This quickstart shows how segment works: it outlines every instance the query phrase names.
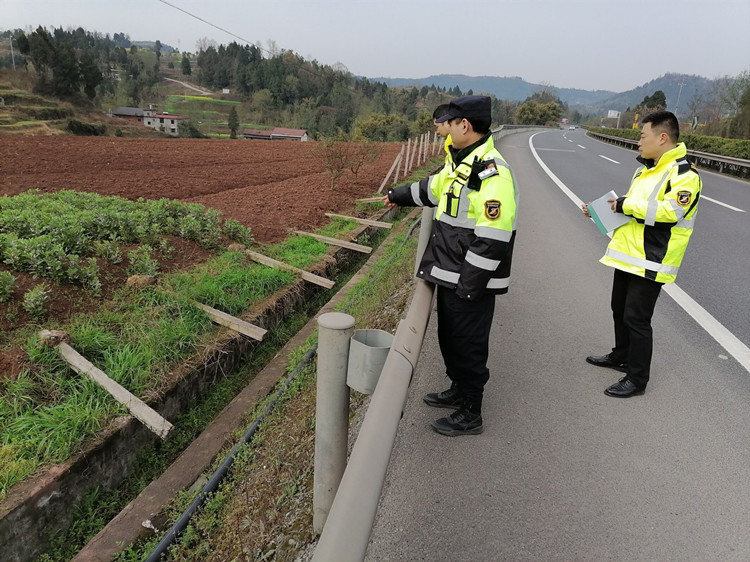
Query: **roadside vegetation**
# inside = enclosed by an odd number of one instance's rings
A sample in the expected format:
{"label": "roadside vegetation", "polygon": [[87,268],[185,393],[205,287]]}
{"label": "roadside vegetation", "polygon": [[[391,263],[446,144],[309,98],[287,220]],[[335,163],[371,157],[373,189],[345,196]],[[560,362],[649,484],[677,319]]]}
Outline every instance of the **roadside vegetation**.
{"label": "roadside vegetation", "polygon": [[[684,142],[689,149],[697,151],[737,158],[750,159],[750,140],[745,140],[708,136],[700,134],[686,133],[680,133],[680,142]],[[641,131],[638,129],[623,129],[598,127],[594,127],[590,130],[603,134],[633,140],[639,140]]]}
{"label": "roadside vegetation", "polygon": [[[21,349],[26,357],[19,372],[0,376],[0,500],[8,488],[42,466],[64,460],[113,417],[127,413],[107,393],[86,378],[73,374],[55,349],[38,345],[37,326],[68,331],[76,350],[135,395],[148,397],[158,393],[174,366],[197,354],[208,342],[216,329],[193,300],[237,316],[295,279],[291,273],[256,264],[240,251],[226,251],[226,242],[253,243],[249,230],[234,221],[220,222],[216,213],[201,206],[168,200],[132,202],[115,197],[107,198],[93,194],[64,191],[53,194],[28,193],[0,199],[0,256],[7,269],[0,276],[0,310],[9,315],[21,305],[33,316],[31,322],[4,333],[0,344],[4,350]],[[215,257],[188,270],[160,275],[158,284],[142,289],[119,287],[89,312],[81,312],[60,323],[45,307],[63,282],[80,284],[86,293],[100,292],[98,263],[103,260],[132,274],[159,275],[159,253],[170,250],[167,235],[188,238],[215,252]],[[278,245],[263,248],[280,259],[302,268],[321,259],[328,246],[309,237],[296,236]],[[13,283],[21,270],[44,280],[22,296],[13,296]],[[357,223],[337,220],[324,230],[328,235],[350,231]]]}
{"label": "roadside vegetation", "polygon": [[[256,503],[251,512],[231,515],[244,520],[243,528],[269,528],[258,536],[257,551],[277,550],[268,544],[281,540],[277,533],[281,520],[273,511],[278,510],[300,536],[290,544],[296,551],[309,536],[311,527],[311,448],[310,432],[314,430],[314,366],[300,366],[300,371],[292,385],[286,389],[277,407],[262,425],[255,439],[240,456],[243,460],[236,462],[237,478],[245,478],[248,487],[242,493]],[[126,480],[115,489],[94,489],[77,505],[72,507],[76,514],[74,523],[65,531],[51,537],[51,549],[40,561],[62,561],[71,559],[79,549],[144,488],[164,471],[226,405],[331,296],[329,292],[322,291],[276,328],[272,329],[242,367],[220,378],[174,422],[174,429],[166,442],[156,442],[140,453]],[[397,232],[367,276],[358,282],[336,309],[355,315],[358,327],[394,329],[410,294],[416,236],[406,237],[406,225],[396,225]],[[134,302],[132,290],[123,295],[122,308],[141,309],[141,299],[151,303],[154,298],[167,299],[179,294],[177,307],[195,298],[223,310],[246,307],[242,299],[234,302],[234,290],[255,280],[240,277],[248,265],[237,252],[226,252],[205,264],[161,278],[158,291],[152,287]],[[300,267],[322,258],[328,247],[309,237],[293,236],[279,244],[254,249]],[[161,532],[165,531],[170,516],[180,513],[195,495],[185,491],[154,522]],[[358,224],[337,218],[316,233],[349,239],[349,234]],[[148,544],[134,546],[119,556],[123,560],[142,560],[160,537],[154,537]],[[389,231],[378,229],[372,235],[360,235],[358,242],[377,247]],[[293,353],[288,369],[292,371],[313,343],[314,338]],[[229,540],[237,544],[242,538],[206,537],[200,531],[201,553],[213,542]],[[357,254],[352,268],[335,279],[340,286],[368,257]],[[185,344],[187,354],[204,346],[211,337],[212,328],[194,344]],[[436,166],[437,157],[404,181],[412,181]],[[5,466],[21,474],[29,469],[25,466],[11,467],[14,457],[6,450]],[[106,326],[118,310],[103,310],[100,322]],[[248,414],[248,427],[265,405],[264,401]],[[262,462],[265,454],[276,460],[279,455],[291,455],[292,460]],[[352,411],[362,403],[364,396],[353,393]],[[379,202],[359,205],[374,210],[382,207]],[[145,316],[156,311],[149,303],[142,311]],[[28,345],[36,346],[35,334],[28,333]],[[218,506],[225,496],[220,495],[208,503]],[[265,444],[259,452],[254,452],[254,444]],[[237,428],[236,437],[241,436],[245,429]],[[68,372],[65,379],[76,379]],[[266,274],[277,271],[266,268]],[[185,536],[194,536],[191,529]]]}
{"label": "roadside vegetation", "polygon": [[[314,540],[312,529],[312,507],[315,411],[315,364],[300,365],[303,356],[317,341],[312,337],[295,352],[287,367],[288,373],[298,370],[292,383],[281,392],[284,380],[277,386],[278,400],[275,408],[262,424],[250,443],[243,446],[220,489],[209,497],[180,538],[168,551],[166,560],[183,561],[191,560],[218,561],[238,559],[291,561]],[[358,328],[375,328],[393,331],[408,301],[412,288],[417,235],[407,236],[407,224],[402,224],[368,274],[357,283],[336,309],[355,316]],[[158,534],[140,544],[131,546],[116,557],[119,562],[135,562],[145,559],[158,543],[162,535],[192,502],[198,491],[181,493],[167,509]],[[350,408],[352,420],[367,401],[367,397],[352,390]],[[260,403],[248,418],[247,426],[265,409],[265,403]],[[206,474],[207,479],[220,464],[229,450],[225,450]],[[239,441],[247,427],[238,428],[233,437],[235,442]]]}

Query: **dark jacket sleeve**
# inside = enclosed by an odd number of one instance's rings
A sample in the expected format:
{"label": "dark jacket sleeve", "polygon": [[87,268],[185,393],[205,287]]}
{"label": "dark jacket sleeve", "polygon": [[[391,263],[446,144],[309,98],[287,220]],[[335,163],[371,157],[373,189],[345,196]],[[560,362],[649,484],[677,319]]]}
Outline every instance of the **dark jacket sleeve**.
{"label": "dark jacket sleeve", "polygon": [[430,190],[430,186],[435,176],[431,175],[411,184],[405,184],[389,190],[388,195],[390,201],[400,206],[412,206],[435,207],[438,202]]}

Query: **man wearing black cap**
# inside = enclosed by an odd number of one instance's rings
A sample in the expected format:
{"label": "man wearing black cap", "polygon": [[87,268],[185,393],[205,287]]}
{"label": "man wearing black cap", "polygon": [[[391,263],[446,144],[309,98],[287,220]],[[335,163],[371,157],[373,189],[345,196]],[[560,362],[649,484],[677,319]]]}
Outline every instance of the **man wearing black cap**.
{"label": "man wearing black cap", "polygon": [[432,427],[439,433],[450,436],[478,434],[484,430],[481,410],[484,386],[489,378],[487,362],[495,295],[508,292],[512,254],[516,227],[517,193],[512,172],[494,145],[491,133],[491,99],[485,96],[466,96],[452,100],[445,114],[434,120],[445,124],[452,139],[445,165],[436,173],[415,183],[393,188],[383,200],[389,205],[436,207],[432,235],[423,255],[417,276],[437,285],[438,338],[451,387],[443,392],[426,394],[423,399],[429,406],[454,409],[453,413],[432,423]]}

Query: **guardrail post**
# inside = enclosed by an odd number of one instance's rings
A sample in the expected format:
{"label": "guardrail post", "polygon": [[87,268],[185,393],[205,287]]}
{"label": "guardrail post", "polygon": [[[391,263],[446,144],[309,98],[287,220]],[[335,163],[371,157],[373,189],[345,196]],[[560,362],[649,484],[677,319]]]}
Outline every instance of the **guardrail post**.
{"label": "guardrail post", "polygon": [[355,321],[351,315],[334,312],[323,314],[319,318],[316,413],[314,472],[313,528],[315,533],[320,534],[323,528],[346,467],[348,436],[349,404],[349,388],[346,383],[350,340],[353,333]]}
{"label": "guardrail post", "polygon": [[426,248],[432,233],[432,223],[434,215],[434,209],[429,207],[422,208],[420,228],[415,262],[414,275],[416,276],[418,272],[422,257]]}

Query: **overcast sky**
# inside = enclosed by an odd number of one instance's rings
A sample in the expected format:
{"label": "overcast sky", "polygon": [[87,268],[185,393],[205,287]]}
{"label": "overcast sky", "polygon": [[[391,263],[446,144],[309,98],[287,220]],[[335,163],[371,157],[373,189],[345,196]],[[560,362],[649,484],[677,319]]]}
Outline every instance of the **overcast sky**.
{"label": "overcast sky", "polygon": [[238,39],[167,4],[174,5],[252,43],[268,48],[268,42],[324,64],[342,63],[352,73],[369,77],[420,78],[435,74],[463,74],[473,76],[517,76],[534,83],[546,83],[557,87],[627,91],[669,72],[701,75],[708,78],[736,75],[750,67],[750,0],[468,0],[208,0],[41,0],[0,0],[0,30],[38,27],[78,27],[102,33],[126,33],[133,41],[157,39],[182,51],[196,51],[196,41],[207,37],[223,45]]}

